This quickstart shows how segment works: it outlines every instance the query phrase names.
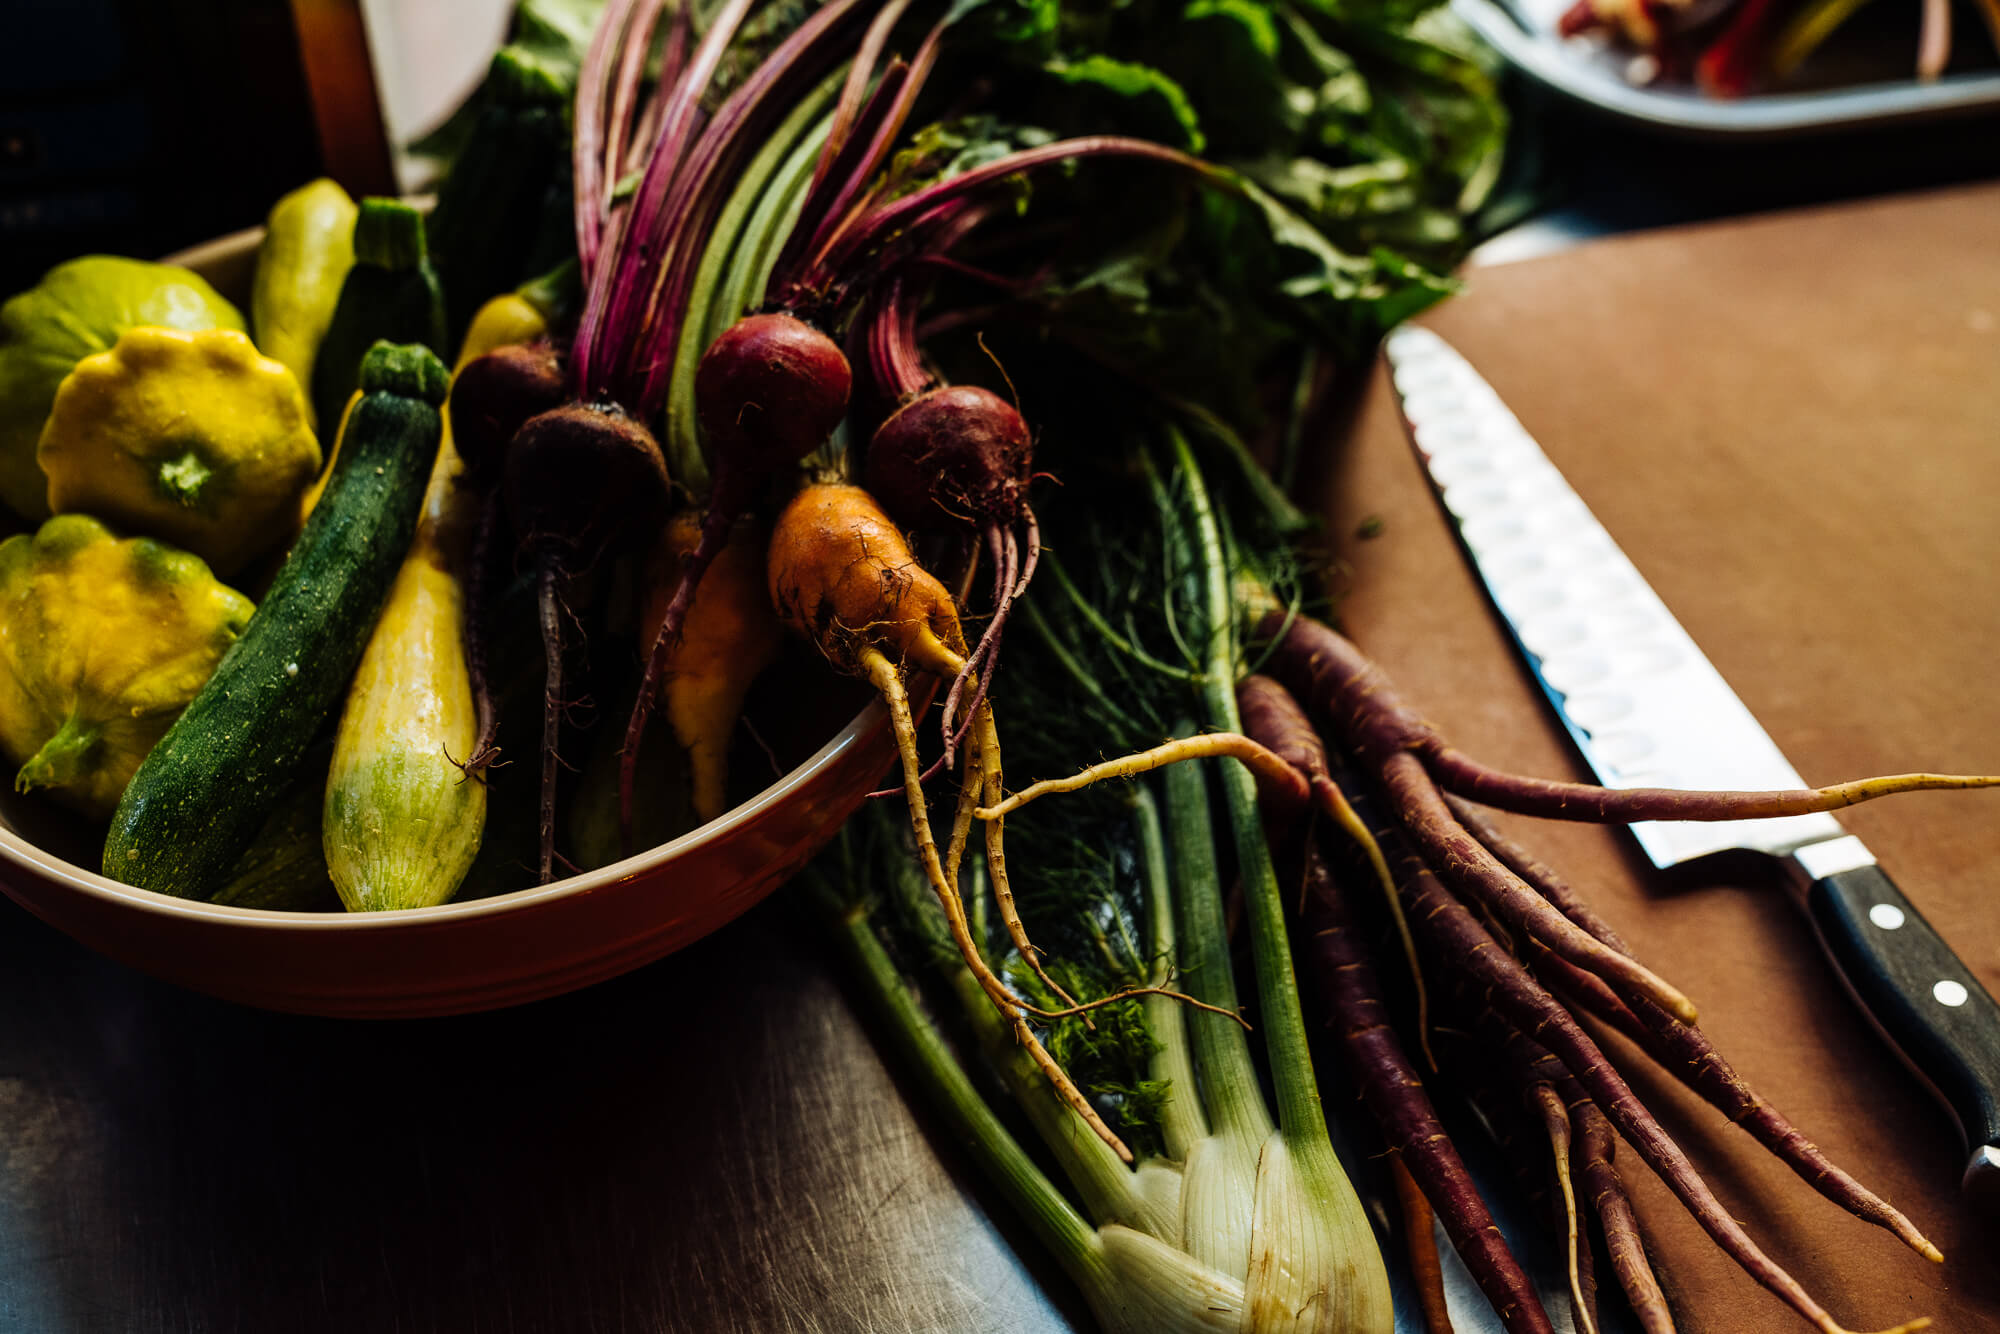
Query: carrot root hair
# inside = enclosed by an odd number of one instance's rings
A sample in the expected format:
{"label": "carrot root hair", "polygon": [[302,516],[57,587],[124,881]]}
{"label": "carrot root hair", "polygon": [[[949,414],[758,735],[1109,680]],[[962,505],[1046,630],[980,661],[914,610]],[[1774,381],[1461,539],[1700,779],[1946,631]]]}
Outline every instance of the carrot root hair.
{"label": "carrot root hair", "polygon": [[1163,766],[1187,760],[1224,756],[1240,760],[1260,778],[1299,788],[1303,797],[1305,782],[1296,770],[1270,749],[1240,733],[1218,732],[1177,739],[1152,748],[1095,764],[1068,778],[1042,780],[1005,798],[980,808],[976,815],[982,820],[997,820],[1047,795],[1073,792],[1107,779],[1135,777]]}
{"label": "carrot root hair", "polygon": [[856,663],[882,696],[891,716],[904,778],[904,789],[920,860],[939,899],[953,940],[974,978],[1009,1023],[1014,1035],[1062,1099],[1125,1163],[1134,1162],[1131,1150],[1102,1118],[1036,1036],[1025,1019],[1030,1008],[995,975],[971,936],[963,905],[954,881],[948,880],[930,826],[921,780],[921,761],[917,751],[916,730],[901,672],[879,649],[871,646],[860,649]]}

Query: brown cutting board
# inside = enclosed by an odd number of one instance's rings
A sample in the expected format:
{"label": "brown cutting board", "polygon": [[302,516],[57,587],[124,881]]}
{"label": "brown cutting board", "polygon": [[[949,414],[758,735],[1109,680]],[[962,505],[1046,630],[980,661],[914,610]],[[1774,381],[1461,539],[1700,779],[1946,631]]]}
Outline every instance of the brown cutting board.
{"label": "brown cutting board", "polygon": [[[1428,318],[1492,383],[1811,783],[1908,770],[2000,772],[2000,187],[1991,185],[1606,240],[1549,258],[1469,271],[1465,293]],[[1956,1195],[1962,1157],[1954,1127],[1860,1018],[1777,879],[1742,866],[1659,874],[1615,831],[1510,818],[1506,826],[1589,891],[1642,956],[1696,999],[1707,1030],[1741,1074],[1836,1160],[1912,1216],[1948,1256],[1935,1266],[1826,1202],[1707,1106],[1640,1067],[1633,1080],[1748,1231],[1849,1329],[1874,1331],[1924,1313],[1955,1334],[2000,1330],[2000,1219],[1976,1216]],[[1345,566],[1342,614],[1351,633],[1465,751],[1510,768],[1549,776],[1585,777],[1464,562],[1413,457],[1382,370],[1321,483]],[[2000,792],[1904,795],[1842,815],[1991,990],[2000,993]],[[1681,1328],[1691,1333],[1807,1328],[1724,1259],[1629,1151],[1620,1156]]]}

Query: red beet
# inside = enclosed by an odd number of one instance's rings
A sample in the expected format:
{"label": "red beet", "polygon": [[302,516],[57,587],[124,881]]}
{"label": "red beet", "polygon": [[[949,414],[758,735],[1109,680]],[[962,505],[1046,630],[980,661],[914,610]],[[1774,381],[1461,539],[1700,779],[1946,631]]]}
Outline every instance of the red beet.
{"label": "red beet", "polygon": [[[945,386],[922,393],[878,427],[868,447],[864,473],[865,486],[901,526],[919,531],[975,531],[983,538],[994,568],[994,611],[987,628],[946,697],[943,715],[946,741],[942,764],[949,764],[996,671],[1002,632],[1015,597],[1026,587],[1040,554],[1038,528],[1026,497],[1032,466],[1033,441],[1019,410],[987,389],[970,386]],[[966,725],[952,729],[968,677],[977,671],[980,680],[965,711]]]}
{"label": "red beet", "polygon": [[994,524],[1011,525],[1021,517],[1034,449],[1026,422],[1013,406],[989,390],[971,386],[949,386],[930,391],[901,408],[877,429],[868,447],[863,483],[900,525],[918,531],[939,531]]}
{"label": "red beet", "polygon": [[615,403],[572,403],[536,416],[523,423],[507,450],[503,485],[507,512],[523,550],[556,557],[567,574],[585,571],[609,550],[627,549],[655,532],[666,521],[671,491],[662,452],[650,432]]}
{"label": "red beet", "polygon": [[517,431],[531,418],[561,406],[569,396],[563,368],[554,347],[544,340],[528,344],[503,347],[467,362],[453,377],[449,401],[454,446],[473,475],[492,475]]}
{"label": "red beet", "polygon": [[[781,468],[803,458],[824,443],[847,409],[852,378],[848,361],[834,340],[791,314],[771,313],[745,317],[723,332],[705,352],[697,370],[695,389],[698,416],[715,447],[718,500],[726,488],[748,490]],[[729,510],[740,511],[742,500],[737,498]]]}
{"label": "red beet", "polygon": [[536,567],[546,675],[542,748],[539,880],[546,884],[553,875],[554,820],[560,723],[567,704],[562,695],[564,591],[569,576],[587,570],[609,551],[630,548],[666,522],[671,490],[663,456],[650,431],[613,403],[573,403],[533,417],[523,424],[506,450],[502,494],[522,552],[532,556]]}
{"label": "red beet", "polygon": [[478,493],[480,514],[471,549],[467,554],[466,658],[478,714],[478,739],[466,762],[467,774],[483,775],[497,757],[495,746],[497,719],[487,665],[487,622],[494,585],[493,553],[500,520],[498,481],[506,451],[523,423],[566,402],[568,395],[564,367],[555,347],[544,339],[533,343],[503,347],[467,362],[453,377],[449,402],[453,444],[466,469],[460,483]]}

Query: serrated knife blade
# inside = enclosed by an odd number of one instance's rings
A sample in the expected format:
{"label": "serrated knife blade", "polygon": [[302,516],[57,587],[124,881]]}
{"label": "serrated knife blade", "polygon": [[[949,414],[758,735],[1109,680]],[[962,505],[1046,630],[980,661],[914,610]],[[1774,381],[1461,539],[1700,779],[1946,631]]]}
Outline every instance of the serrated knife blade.
{"label": "serrated knife blade", "polygon": [[[1496,609],[1586,763],[1605,786],[1796,790],[1806,783],[1498,395],[1462,356],[1431,330],[1405,325],[1386,339],[1385,354],[1412,443]],[[1784,862],[1832,962],[1870,1020],[1955,1115],[1968,1147],[1964,1189],[2000,1202],[2000,1007],[1854,837],[1829,813],[1777,819],[1728,822],[1655,822],[1631,825],[1632,834],[1655,865],[1664,868],[1728,849],[1762,853]]]}

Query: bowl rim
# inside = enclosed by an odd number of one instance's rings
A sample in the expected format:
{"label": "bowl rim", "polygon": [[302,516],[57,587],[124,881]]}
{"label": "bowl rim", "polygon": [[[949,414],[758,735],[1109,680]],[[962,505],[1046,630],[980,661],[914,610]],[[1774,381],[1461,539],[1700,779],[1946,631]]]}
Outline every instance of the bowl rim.
{"label": "bowl rim", "polygon": [[[232,906],[173,896],[128,885],[49,853],[4,824],[0,824],[0,870],[11,867],[78,892],[101,905],[131,907],[192,921],[290,931],[369,932],[496,916],[517,909],[554,903],[633,879],[748,824],[814,780],[852,748],[887,725],[886,707],[879,698],[870,700],[815,752],[750,798],[720,816],[666,842],[602,867],[545,884],[475,899],[416,908],[317,912]],[[261,240],[265,228],[254,226],[208,239],[167,256],[160,262],[196,269],[233,260]],[[0,875],[0,888],[15,896],[14,877]]]}
{"label": "bowl rim", "polygon": [[632,879],[753,821],[837,763],[846,751],[886,724],[886,706],[878,699],[870,701],[817,751],[760,792],[718,817],[666,842],[603,867],[541,885],[475,899],[416,908],[329,912],[239,907],[173,896],[128,885],[50,854],[7,827],[0,825],[0,862],[25,866],[29,871],[104,904],[129,906],[190,920],[302,931],[367,931],[488,917],[527,906],[548,904]]}

